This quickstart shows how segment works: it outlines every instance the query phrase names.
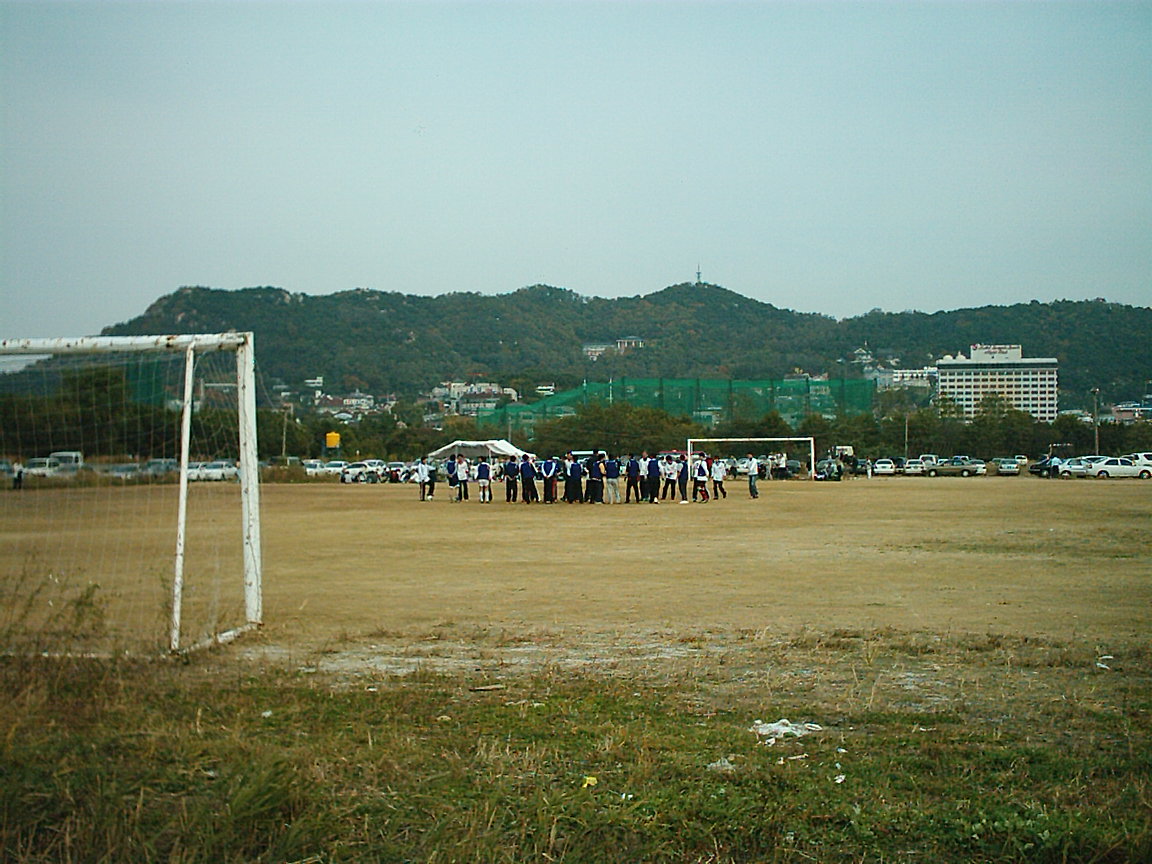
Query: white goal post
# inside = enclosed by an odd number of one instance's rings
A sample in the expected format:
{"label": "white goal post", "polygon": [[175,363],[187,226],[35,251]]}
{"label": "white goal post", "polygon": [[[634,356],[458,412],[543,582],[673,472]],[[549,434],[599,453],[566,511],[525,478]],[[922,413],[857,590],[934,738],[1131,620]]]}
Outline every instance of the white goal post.
{"label": "white goal post", "polygon": [[[225,333],[148,336],[9,339],[0,340],[0,355],[32,355],[57,357],[61,355],[135,355],[142,354],[183,355],[183,384],[178,400],[172,397],[168,411],[179,410],[178,495],[171,572],[171,587],[167,647],[172,652],[228,641],[262,624],[262,568],[255,373],[253,335],[250,331]],[[233,352],[235,356],[235,383],[212,385],[235,391],[236,422],[239,435],[227,448],[238,455],[242,548],[244,621],[222,622],[223,632],[214,630],[198,644],[182,644],[181,627],[185,595],[185,561],[188,537],[188,509],[190,442],[196,400],[194,372],[198,357],[212,352]],[[205,384],[201,381],[201,401]]]}
{"label": "white goal post", "polygon": [[809,467],[809,479],[815,479],[815,441],[813,437],[741,437],[737,438],[687,438],[687,460],[691,466],[695,444],[726,443],[742,442],[755,443],[778,442],[807,442],[810,456]]}

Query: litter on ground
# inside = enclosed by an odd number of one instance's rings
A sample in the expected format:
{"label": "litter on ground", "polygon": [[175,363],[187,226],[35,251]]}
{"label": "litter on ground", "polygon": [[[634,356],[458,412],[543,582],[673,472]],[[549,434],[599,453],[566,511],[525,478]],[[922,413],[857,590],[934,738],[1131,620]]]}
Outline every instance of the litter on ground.
{"label": "litter on ground", "polygon": [[814,732],[822,731],[822,727],[814,723],[793,724],[787,719],[782,719],[774,723],[769,724],[759,720],[754,721],[749,731],[755,733],[759,738],[764,739],[763,743],[772,746],[778,739],[788,736],[801,737]]}

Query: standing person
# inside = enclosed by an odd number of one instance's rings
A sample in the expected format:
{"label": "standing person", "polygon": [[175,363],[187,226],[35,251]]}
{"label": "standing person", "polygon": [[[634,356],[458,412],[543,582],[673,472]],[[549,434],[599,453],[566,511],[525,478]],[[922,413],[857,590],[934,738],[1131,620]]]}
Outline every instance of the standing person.
{"label": "standing person", "polygon": [[519,468],[514,456],[509,456],[507,461],[503,464],[503,476],[506,486],[506,503],[516,503],[518,495],[519,472]]}
{"label": "standing person", "polygon": [[539,501],[538,491],[535,482],[536,474],[536,470],[527,453],[524,453],[520,465],[521,495],[522,502],[526,504],[535,503]]}
{"label": "standing person", "polygon": [[686,455],[682,454],[679,459],[677,470],[677,479],[680,495],[680,503],[684,504],[688,503],[688,498],[687,489],[689,477],[689,467]]}
{"label": "standing person", "polygon": [[726,477],[726,465],[724,460],[718,458],[713,461],[711,468],[711,472],[713,487],[713,497],[718,500],[721,497],[726,498],[727,496],[724,484]]}
{"label": "standing person", "polygon": [[759,464],[757,458],[751,453],[747,453],[748,467],[748,472],[749,494],[752,499],[758,498],[758,490],[757,483],[759,475]]}
{"label": "standing person", "polygon": [[609,453],[604,464],[604,479],[606,496],[608,504],[617,504],[621,503],[619,484],[619,480],[621,471],[620,461]]}
{"label": "standing person", "polygon": [[433,500],[435,488],[438,478],[438,469],[435,460],[430,460],[427,464],[427,495],[425,500],[429,501]]}
{"label": "standing person", "polygon": [[603,471],[602,454],[596,450],[587,460],[587,472],[588,476],[585,497],[585,502],[596,503],[603,503]]}
{"label": "standing person", "polygon": [[457,476],[458,464],[458,455],[453,455],[446,461],[445,468],[449,490],[449,500],[454,502],[459,500],[459,481]]}
{"label": "standing person", "polygon": [[555,503],[556,499],[557,483],[557,475],[560,467],[558,459],[553,456],[544,460],[541,467],[541,473],[543,477],[543,481],[544,491],[543,500],[545,504]]}
{"label": "standing person", "polygon": [[707,484],[709,473],[707,464],[704,459],[699,459],[692,468],[693,476],[693,488],[692,499],[695,503],[699,497],[702,503],[707,503],[709,499],[707,488]]}
{"label": "standing person", "polygon": [[566,479],[565,494],[565,501],[568,503],[582,503],[583,499],[581,488],[581,479],[583,474],[583,470],[580,461],[571,456],[568,466],[568,474]]}
{"label": "standing person", "polygon": [[429,473],[426,458],[422,457],[417,464],[415,470],[416,479],[419,484],[420,501],[427,501],[427,491],[428,477]]}
{"label": "standing person", "polygon": [[640,465],[634,453],[629,455],[625,470],[626,476],[626,482],[625,503],[630,503],[633,492],[635,492],[637,503],[641,500],[640,479]]}
{"label": "standing person", "polygon": [[456,468],[458,495],[456,500],[469,501],[469,482],[471,478],[470,474],[471,468],[465,456],[461,453],[457,458],[457,464]]}
{"label": "standing person", "polygon": [[660,460],[655,456],[649,458],[647,466],[647,479],[649,499],[649,503],[654,504],[659,504],[659,499],[661,468]]}
{"label": "standing person", "polygon": [[678,471],[677,466],[671,455],[667,455],[664,460],[660,465],[661,475],[663,482],[660,496],[661,500],[666,500],[670,490],[672,502],[676,501]]}
{"label": "standing person", "polygon": [[491,503],[492,498],[490,485],[491,481],[491,467],[488,462],[486,457],[481,457],[479,462],[476,467],[476,475],[479,499],[480,503]]}

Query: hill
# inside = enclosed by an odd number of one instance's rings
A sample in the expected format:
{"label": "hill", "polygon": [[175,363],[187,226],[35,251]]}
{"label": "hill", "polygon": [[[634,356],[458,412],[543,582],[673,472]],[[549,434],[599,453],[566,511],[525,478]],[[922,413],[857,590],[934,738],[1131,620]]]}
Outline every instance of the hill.
{"label": "hill", "polygon": [[[780,377],[796,369],[841,374],[853,349],[866,345],[879,357],[896,357],[904,367],[920,367],[947,353],[966,352],[972,343],[1019,343],[1028,356],[1056,356],[1061,364],[1062,403],[1070,407],[1090,404],[1089,388],[1099,387],[1104,400],[1140,397],[1152,371],[1152,309],[1097,301],[1070,301],[994,306],[934,313],[877,311],[847,319],[784,310],[714,285],[686,283],[646,295],[612,299],[581,296],[569,290],[539,285],[500,295],[454,293],[431,297],[359,289],[317,297],[266,287],[230,291],[187,286],[157,300],[138,318],[104,329],[104,335],[249,330],[256,332],[258,358],[262,373],[296,388],[306,378],[322,374],[332,390],[354,389],[412,395],[445,379],[492,379],[523,388],[545,380],[569,387],[586,378],[604,380],[610,377]],[[647,341],[644,349],[588,360],[581,346],[636,335]]]}

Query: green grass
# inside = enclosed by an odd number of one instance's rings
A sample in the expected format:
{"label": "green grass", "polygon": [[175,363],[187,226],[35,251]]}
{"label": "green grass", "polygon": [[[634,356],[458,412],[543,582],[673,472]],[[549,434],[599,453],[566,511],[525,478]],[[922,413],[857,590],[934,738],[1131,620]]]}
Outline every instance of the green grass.
{"label": "green grass", "polygon": [[[948,640],[917,634],[843,632],[774,643],[749,635],[739,655],[721,663],[685,659],[660,666],[575,674],[551,666],[500,678],[420,672],[403,678],[359,673],[338,676],[238,663],[226,653],[193,659],[190,665],[8,658],[0,663],[5,708],[0,723],[0,858],[14,862],[338,862],[349,861],[794,862],[925,861],[1127,862],[1152,859],[1152,691],[1147,654],[1136,646],[1100,671],[1091,646],[1049,645],[994,636]],[[766,746],[749,729],[753,720],[820,723],[822,731]],[[709,768],[725,757],[731,770]]]}

